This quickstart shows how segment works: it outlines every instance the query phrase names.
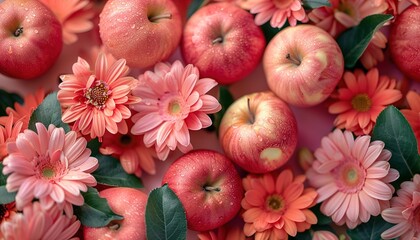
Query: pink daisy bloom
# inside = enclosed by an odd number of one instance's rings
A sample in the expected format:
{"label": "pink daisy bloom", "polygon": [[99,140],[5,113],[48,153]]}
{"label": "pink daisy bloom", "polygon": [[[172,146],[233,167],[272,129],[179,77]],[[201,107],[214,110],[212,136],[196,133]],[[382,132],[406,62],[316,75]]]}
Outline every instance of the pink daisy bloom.
{"label": "pink daisy bloom", "polygon": [[321,140],[321,147],[316,150],[314,154],[316,159],[311,167],[306,173],[310,184],[317,189],[319,196],[316,202],[321,203],[321,212],[326,215],[331,217],[333,221],[339,225],[345,224],[352,229],[362,222],[367,222],[371,215],[376,216],[380,214],[383,209],[387,208],[394,192],[394,188],[389,183],[396,180],[399,176],[398,171],[390,168],[389,160],[392,153],[384,148],[385,144],[381,141],[376,141],[370,142],[371,138],[369,135],[360,136],[355,139],[350,131],[343,131],[337,129]]}
{"label": "pink daisy bloom", "polygon": [[307,22],[308,20],[305,10],[302,5],[302,1],[300,0],[251,0],[247,6],[252,14],[256,14],[255,19],[255,23],[258,25],[262,25],[270,20],[270,25],[274,28],[280,28],[284,25],[287,20],[291,26],[295,26],[297,23],[297,21],[303,22]]}
{"label": "pink daisy bloom", "polygon": [[[396,3],[397,7],[397,13],[400,14],[406,9],[412,5],[419,6],[419,0],[394,0],[394,1],[398,2]],[[393,1],[392,0],[388,0],[391,1]]]}
{"label": "pink daisy bloom", "polygon": [[[156,173],[154,156],[156,158],[156,151],[152,148],[148,148],[143,144],[143,135],[134,135],[129,132],[126,134],[122,134],[118,133],[116,134],[106,133],[103,138],[103,141],[100,148],[100,153],[107,155],[112,155],[120,160],[122,166],[125,171],[129,174],[134,174],[140,178],[143,170],[152,175]],[[129,122],[129,128],[131,128],[133,124]]]}
{"label": "pink daisy bloom", "polygon": [[17,213],[8,221],[3,222],[0,226],[0,230],[5,240],[17,240],[42,239],[55,240],[72,238],[78,231],[81,225],[80,221],[76,220],[76,216],[67,217],[56,205],[47,210],[42,207],[40,203],[35,201],[36,202],[30,203],[23,208],[23,212]]}
{"label": "pink daisy bloom", "polygon": [[72,44],[78,40],[77,34],[89,31],[93,28],[92,18],[96,15],[89,0],[38,0],[49,8],[56,16],[58,20],[62,25],[63,39],[64,44]]}
{"label": "pink daisy bloom", "polygon": [[14,121],[13,113],[7,117],[5,125],[0,125],[0,162],[6,157],[8,153],[7,150],[7,145],[9,142],[13,142],[21,131],[23,130],[22,127],[23,124],[22,121]]}
{"label": "pink daisy bloom", "polygon": [[220,110],[221,106],[216,98],[206,93],[218,84],[215,80],[208,78],[199,79],[199,70],[191,64],[185,66],[178,60],[171,65],[163,63],[156,64],[154,68],[154,72],[148,71],[139,76],[139,84],[133,91],[133,95],[142,98],[141,102],[133,105],[133,109],[138,112],[131,118],[135,124],[130,132],[135,135],[144,135],[144,142],[147,148],[154,145],[159,159],[164,160],[168,157],[169,151],[177,148],[182,152],[187,152],[192,149],[189,130],[199,130],[211,126],[212,122],[210,118],[207,114],[211,114]]}
{"label": "pink daisy bloom", "polygon": [[314,205],[317,195],[316,191],[312,188],[304,188],[305,175],[301,175],[294,177],[292,171],[288,169],[283,171],[275,178],[270,173],[260,176],[248,175],[243,181],[243,185],[246,192],[241,204],[244,210],[242,216],[245,222],[244,230],[245,236],[250,236],[254,235],[256,240],[265,239],[286,239],[290,236],[296,236],[297,232],[302,232],[310,228],[312,224],[317,224],[317,219],[313,212],[308,209]]}
{"label": "pink daisy bloom", "polygon": [[357,69],[353,72],[348,71],[344,73],[343,79],[344,79],[345,86],[338,89],[337,93],[331,94],[331,99],[336,101],[329,106],[329,113],[334,114],[338,114],[333,124],[338,128],[344,128],[351,131],[357,135],[370,134],[378,116],[385,107],[398,101],[402,96],[400,90],[396,89],[396,81],[386,76],[379,76],[378,69],[374,68],[365,73],[362,71]]}
{"label": "pink daisy bloom", "polygon": [[403,240],[420,239],[420,175],[416,174],[411,181],[402,182],[401,187],[397,192],[397,196],[391,199],[391,204],[390,208],[384,209],[381,214],[384,220],[391,223],[397,224],[382,233],[381,236],[384,239],[392,239],[396,238]]}
{"label": "pink daisy bloom", "polygon": [[409,91],[406,96],[407,102],[410,108],[411,109],[401,109],[401,112],[405,117],[409,123],[414,133],[417,140],[419,154],[420,152],[420,95],[414,91]]}
{"label": "pink daisy bloom", "polygon": [[66,123],[73,123],[73,130],[79,131],[84,135],[90,134],[91,139],[98,137],[100,141],[106,130],[114,135],[118,132],[125,134],[128,130],[126,119],[131,118],[131,112],[128,106],[140,101],[140,99],[131,95],[131,91],[135,86],[138,81],[134,78],[126,75],[128,70],[124,59],[120,59],[110,66],[105,55],[101,53],[97,58],[94,71],[90,71],[90,65],[83,59],[79,57],[78,61],[73,66],[73,74],[64,75],[60,76],[63,82],[59,84],[60,91],[58,91],[57,98],[64,110],[62,117],[62,121]]}
{"label": "pink daisy bloom", "polygon": [[98,166],[98,161],[95,157],[90,157],[91,150],[86,147],[87,142],[85,138],[81,137],[77,138],[77,132],[71,131],[66,134],[62,128],[57,128],[53,125],[49,125],[48,131],[42,123],[36,123],[37,132],[28,129],[18,135],[16,142],[12,142],[8,144],[8,149],[9,155],[3,160],[3,174],[8,175],[6,186],[7,191],[12,192],[17,192],[16,199],[16,206],[20,211],[36,197],[45,208],[51,208],[55,203],[63,209],[69,217],[73,215],[73,205],[81,206],[84,202],[84,198],[79,191],[87,191],[87,186],[96,186],[96,179],[91,174]]}

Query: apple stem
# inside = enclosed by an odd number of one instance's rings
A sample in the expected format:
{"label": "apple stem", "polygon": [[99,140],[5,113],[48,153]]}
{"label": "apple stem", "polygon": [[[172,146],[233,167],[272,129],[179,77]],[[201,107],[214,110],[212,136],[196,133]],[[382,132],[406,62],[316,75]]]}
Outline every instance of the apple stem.
{"label": "apple stem", "polygon": [[217,37],[216,39],[212,40],[212,44],[215,45],[213,44],[223,43],[223,38],[221,37]]}
{"label": "apple stem", "polygon": [[294,58],[288,53],[286,56],[286,58],[292,62],[293,63],[297,65],[300,65],[301,63],[301,61],[299,59],[295,58]]}
{"label": "apple stem", "polygon": [[163,13],[165,14],[156,15],[158,16],[153,16],[149,18],[149,21],[154,22],[161,19],[170,19],[172,18],[172,14],[170,13]]}
{"label": "apple stem", "polygon": [[19,37],[23,32],[23,27],[19,27],[19,29],[18,27],[14,33],[14,36],[17,37]]}
{"label": "apple stem", "polygon": [[250,114],[250,122],[251,124],[254,123],[255,119],[255,117],[252,111],[251,110],[250,104],[250,100],[251,99],[247,98],[247,104],[248,110]]}
{"label": "apple stem", "polygon": [[215,192],[219,192],[222,190],[218,187],[206,186],[204,186],[204,190],[208,192],[217,191]]}

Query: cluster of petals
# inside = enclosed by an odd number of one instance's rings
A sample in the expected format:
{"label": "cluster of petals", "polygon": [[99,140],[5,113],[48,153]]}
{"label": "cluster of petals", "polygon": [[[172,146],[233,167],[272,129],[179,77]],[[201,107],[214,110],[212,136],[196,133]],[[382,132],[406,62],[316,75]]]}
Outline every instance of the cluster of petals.
{"label": "cluster of petals", "polygon": [[127,75],[129,69],[126,66],[126,61],[122,58],[109,66],[105,54],[100,53],[97,58],[95,65],[95,69],[91,71],[89,63],[79,57],[77,62],[73,66],[73,74],[62,75],[57,96],[59,102],[64,110],[62,117],[62,121],[66,123],[73,124],[73,130],[79,131],[84,135],[88,135],[92,138],[98,137],[100,141],[107,130],[112,134],[120,133],[124,134],[128,132],[128,128],[126,120],[131,117],[131,113],[129,105],[139,102],[139,98],[133,96],[131,92],[137,83],[136,79]]}
{"label": "cluster of petals", "polygon": [[304,188],[305,175],[299,175],[295,177],[290,169],[284,170],[275,177],[270,173],[259,176],[249,175],[243,179],[243,185],[246,192],[241,204],[244,211],[242,215],[245,223],[244,232],[246,236],[254,236],[256,240],[267,239],[286,239],[290,236],[296,236],[297,232],[302,232],[310,228],[312,224],[317,224],[317,218],[309,208],[315,205],[317,194],[313,188]]}
{"label": "cluster of petals", "polygon": [[391,157],[391,152],[384,148],[385,144],[381,141],[372,141],[369,135],[360,136],[355,139],[350,131],[343,131],[337,129],[321,140],[321,147],[314,152],[315,160],[310,169],[306,172],[310,185],[316,188],[319,195],[317,202],[321,204],[321,212],[327,216],[331,217],[333,221],[339,225],[346,224],[351,230],[363,222],[367,222],[371,216],[378,216],[384,208],[389,207],[389,202],[395,190],[390,183],[398,179],[399,175],[397,170],[390,168],[389,160]]}
{"label": "cluster of petals", "polygon": [[406,98],[409,108],[407,109],[401,109],[401,113],[404,115],[411,127],[414,133],[417,140],[419,154],[420,152],[420,95],[416,92],[412,90],[407,93]]}
{"label": "cluster of petals", "polygon": [[345,72],[343,78],[345,86],[340,87],[337,92],[332,94],[330,98],[334,101],[328,108],[329,113],[338,115],[333,123],[337,128],[351,130],[355,135],[370,134],[373,128],[377,118],[382,110],[401,99],[402,95],[400,90],[396,89],[396,80],[392,79],[385,75],[379,76],[379,72],[377,68],[373,68],[365,74],[362,70],[357,69],[353,72],[349,71]]}
{"label": "cluster of petals", "polygon": [[185,66],[178,60],[171,65],[166,63],[157,63],[154,68],[154,71],[147,71],[139,76],[139,82],[137,86],[133,91],[133,95],[143,100],[131,107],[136,112],[132,118],[134,125],[130,132],[135,135],[144,135],[143,140],[146,147],[150,147],[155,146],[158,158],[162,160],[166,159],[169,153],[177,148],[182,152],[187,152],[192,149],[192,145],[190,141],[190,130],[199,130],[211,126],[212,122],[208,115],[217,112],[221,109],[221,105],[215,97],[206,93],[218,84],[215,80],[208,78],[199,78],[199,70],[191,64]]}
{"label": "cluster of petals", "polygon": [[[231,222],[227,224],[220,227],[215,230],[212,230],[204,232],[198,232],[197,236],[199,240],[230,240],[228,239],[237,240],[243,240],[248,239],[245,235],[243,231],[243,228],[239,225],[241,224],[234,224],[234,222]],[[236,220],[235,218],[233,221]]]}
{"label": "cluster of petals", "polygon": [[96,180],[91,174],[98,166],[98,160],[91,156],[91,150],[86,148],[87,144],[86,138],[78,137],[76,132],[72,131],[65,133],[63,128],[58,128],[51,124],[47,129],[42,123],[36,123],[36,132],[28,129],[18,135],[15,142],[8,143],[8,155],[3,161],[3,174],[8,175],[6,186],[7,192],[17,192],[16,199],[16,206],[18,210],[22,209],[36,198],[44,208],[48,209],[56,205],[61,209],[64,210],[69,217],[73,215],[73,205],[81,206],[84,202],[84,199],[80,192],[86,192],[88,186],[96,186]]}
{"label": "cluster of petals", "polygon": [[397,192],[397,196],[392,198],[390,203],[390,208],[384,209],[381,214],[384,220],[395,225],[385,231],[380,235],[384,239],[393,239],[397,238],[403,240],[420,239],[420,174],[415,174],[412,181],[407,181],[402,183],[400,188]]}
{"label": "cluster of petals", "polygon": [[17,137],[19,133],[23,130],[22,127],[23,123],[19,120],[15,122],[14,119],[13,114],[11,114],[5,119],[6,121],[5,125],[0,125],[0,162],[6,157],[8,153],[7,150],[7,144],[10,142],[14,142]]}
{"label": "cluster of petals", "polygon": [[39,240],[48,240],[71,239],[77,232],[81,225],[80,221],[76,220],[76,216],[69,217],[63,214],[63,211],[58,208],[58,206],[54,206],[47,210],[38,202],[36,201],[25,206],[22,211],[15,214],[7,221],[2,222],[0,226],[0,231],[3,235],[3,240],[24,240],[28,239]]}

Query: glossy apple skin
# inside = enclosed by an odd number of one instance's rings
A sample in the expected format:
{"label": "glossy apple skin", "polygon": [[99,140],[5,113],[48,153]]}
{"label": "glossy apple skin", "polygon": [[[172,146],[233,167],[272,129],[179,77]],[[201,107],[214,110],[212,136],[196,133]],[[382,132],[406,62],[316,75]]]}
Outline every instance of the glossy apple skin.
{"label": "glossy apple skin", "polygon": [[[169,188],[173,190],[180,200],[186,212],[187,223],[190,230],[199,231],[205,231],[219,227],[233,219],[240,209],[240,205],[244,190],[242,186],[241,179],[234,165],[227,157],[222,154],[212,150],[194,150],[183,155],[173,162],[165,174],[162,180],[162,184],[167,183]],[[210,186],[215,188],[219,188],[220,191],[208,191],[204,190],[204,186]]]}
{"label": "glossy apple skin", "polygon": [[[263,54],[266,43],[262,30],[254,23],[253,15],[237,6],[230,3],[213,3],[205,6],[201,8],[190,17],[185,26],[181,46],[182,56],[187,63],[191,63],[197,67],[200,71],[200,76],[214,78],[218,83],[227,85],[239,81],[251,73],[259,64]],[[219,37],[223,37],[223,42],[214,43],[212,42]]]}
{"label": "glossy apple skin", "polygon": [[[55,16],[50,10],[37,0],[7,0],[0,3],[0,47],[1,51],[0,64],[0,73],[10,77],[21,79],[32,79],[40,76],[50,69],[60,55],[63,47],[61,26]],[[17,37],[13,34],[22,26],[22,31]]]}
{"label": "glossy apple skin", "polygon": [[[332,92],[342,77],[344,69],[344,64],[343,55],[336,41],[325,31],[317,26],[306,24],[302,24],[294,27],[288,27],[277,34],[268,44],[263,57],[263,67],[269,89],[286,102],[292,105],[300,107],[307,107],[314,106],[324,101]],[[290,60],[287,56],[291,58],[299,60],[300,65]]]}
{"label": "glossy apple skin", "polygon": [[[106,240],[115,239],[138,240],[142,240],[146,239],[145,210],[148,196],[143,192],[134,188],[118,187],[111,187],[113,188],[108,188],[99,192],[99,196],[107,199],[109,205],[113,212],[124,217],[124,219],[120,221],[111,222],[107,227],[95,228],[83,227],[83,236],[85,240]],[[119,224],[119,228],[113,229],[116,223]]]}
{"label": "glossy apple skin", "polygon": [[296,148],[297,142],[297,123],[294,115],[287,104],[270,91],[265,91],[245,95],[235,101],[226,111],[221,121],[219,132],[219,141],[227,157],[247,171],[253,173],[266,173],[277,169],[287,163]]}
{"label": "glossy apple skin", "polygon": [[392,23],[389,38],[389,49],[393,61],[401,72],[408,77],[416,81],[420,81],[420,42],[417,40],[420,39],[420,6],[412,5],[406,9],[396,18],[395,22]]}
{"label": "glossy apple skin", "polygon": [[[129,0],[125,1],[119,0],[109,0],[105,5],[103,10],[100,15],[99,26],[100,36],[105,47],[108,51],[118,59],[122,58],[126,59],[128,66],[135,68],[146,68],[152,66],[156,63],[168,59],[178,46],[181,38],[182,30],[182,20],[177,8],[171,0]],[[164,18],[151,22],[148,17],[156,16],[163,14],[170,14],[171,18]]]}

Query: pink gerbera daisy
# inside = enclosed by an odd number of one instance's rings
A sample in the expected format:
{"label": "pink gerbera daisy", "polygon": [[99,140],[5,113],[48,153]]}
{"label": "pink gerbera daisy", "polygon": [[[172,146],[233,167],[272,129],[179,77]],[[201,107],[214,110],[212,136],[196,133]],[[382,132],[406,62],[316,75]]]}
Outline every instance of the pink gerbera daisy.
{"label": "pink gerbera daisy", "polygon": [[363,71],[356,69],[354,73],[349,71],[345,72],[343,77],[345,85],[344,87],[339,88],[337,94],[332,93],[331,98],[337,101],[329,106],[329,113],[334,114],[338,114],[334,122],[334,125],[339,128],[344,128],[351,131],[357,135],[366,134],[370,134],[378,116],[385,107],[398,101],[402,96],[400,90],[396,89],[396,81],[386,76],[380,76],[377,68],[369,70],[366,75]]}
{"label": "pink gerbera daisy", "polygon": [[125,134],[128,128],[125,120],[131,117],[131,112],[128,106],[140,101],[140,99],[131,95],[131,91],[135,86],[137,82],[135,78],[126,75],[127,71],[125,59],[120,59],[110,66],[104,54],[99,54],[96,62],[94,71],[91,71],[90,66],[84,59],[80,58],[73,66],[73,74],[63,75],[60,77],[63,82],[59,84],[60,91],[58,91],[57,98],[64,110],[62,117],[62,121],[66,123],[73,123],[73,130],[79,130],[84,135],[90,134],[91,139],[98,137],[100,141],[106,130],[114,135],[118,132]]}
{"label": "pink gerbera daisy", "polygon": [[18,135],[16,142],[12,142],[8,144],[8,150],[9,154],[4,160],[3,174],[8,175],[6,187],[7,191],[12,192],[17,192],[16,199],[16,207],[20,210],[30,203],[35,198],[39,199],[40,203],[46,208],[50,208],[54,203],[64,209],[68,216],[73,216],[73,205],[82,206],[85,200],[79,191],[87,191],[87,186],[96,186],[96,179],[91,174],[98,166],[98,161],[95,157],[90,157],[91,150],[86,147],[87,142],[85,138],[81,137],[77,138],[77,132],[71,131],[66,134],[63,129],[50,125],[47,130],[45,126],[40,123],[36,123],[37,132],[28,129]]}
{"label": "pink gerbera daisy", "polygon": [[406,96],[407,102],[410,108],[411,109],[401,109],[401,112],[405,117],[409,123],[414,133],[417,140],[419,154],[420,152],[420,95],[414,91],[409,91]]}
{"label": "pink gerbera daisy", "polygon": [[42,207],[40,203],[35,201],[36,202],[30,203],[23,208],[23,212],[17,213],[8,221],[3,222],[0,226],[0,230],[5,240],[18,240],[41,239],[55,240],[64,239],[69,239],[75,235],[79,229],[81,225],[80,221],[76,220],[76,216],[67,217],[56,205],[47,210]]}
{"label": "pink gerbera daisy", "polygon": [[381,236],[384,239],[392,239],[396,238],[403,240],[420,239],[420,175],[416,174],[411,181],[402,182],[401,187],[397,192],[397,196],[391,199],[391,204],[390,208],[384,209],[381,214],[385,221],[395,224],[397,224],[382,233]]}
{"label": "pink gerbera daisy", "polygon": [[297,23],[297,21],[303,22],[307,22],[308,20],[305,10],[302,5],[302,0],[253,0],[248,3],[247,7],[249,7],[251,13],[256,14],[255,19],[255,23],[258,25],[262,25],[270,20],[270,25],[274,28],[280,28],[284,25],[287,20],[291,26],[295,26]]}
{"label": "pink gerbera daisy", "polygon": [[0,162],[6,157],[8,153],[7,150],[7,144],[10,142],[15,141],[15,140],[19,133],[23,130],[22,127],[23,123],[19,120],[15,122],[14,120],[13,113],[7,117],[5,125],[0,125]]}
{"label": "pink gerbera daisy", "polygon": [[93,28],[92,18],[96,15],[89,0],[38,0],[49,8],[56,16],[58,20],[62,25],[63,39],[64,44],[71,44],[79,40],[76,34],[86,32]]}
{"label": "pink gerbera daisy", "polygon": [[269,173],[260,176],[248,175],[243,181],[243,185],[246,192],[241,204],[244,210],[242,215],[245,222],[244,230],[245,236],[250,236],[254,235],[256,240],[267,239],[278,239],[276,240],[286,239],[290,236],[296,236],[297,232],[302,232],[310,228],[312,224],[317,224],[317,218],[309,208],[315,205],[317,194],[313,188],[304,188],[305,175],[301,175],[294,177],[292,171],[287,169],[283,171],[275,178]]}
{"label": "pink gerbera daisy", "polygon": [[184,67],[182,63],[177,60],[171,65],[163,63],[156,64],[154,68],[154,72],[148,71],[139,76],[139,85],[132,91],[135,96],[142,98],[140,103],[133,105],[133,109],[138,112],[131,118],[135,124],[130,132],[135,135],[144,135],[144,143],[148,148],[154,145],[159,159],[163,160],[167,158],[170,150],[180,149],[184,153],[192,149],[190,138],[189,130],[199,130],[211,126],[212,122],[210,118],[207,114],[211,114],[220,110],[221,106],[215,97],[205,94],[218,84],[215,80],[208,78],[199,79],[199,72],[197,68],[190,64]]}
{"label": "pink gerbera daisy", "polygon": [[383,209],[389,206],[389,202],[394,192],[394,188],[389,183],[396,180],[399,176],[398,171],[390,168],[389,160],[392,153],[384,148],[385,144],[381,141],[376,141],[370,142],[371,138],[369,135],[359,136],[355,140],[351,132],[337,129],[321,140],[321,147],[316,150],[314,154],[316,159],[311,167],[306,174],[311,185],[316,188],[319,195],[317,202],[321,203],[321,212],[326,215],[331,217],[333,221],[339,225],[345,224],[352,229],[362,222],[367,222],[371,215],[376,216],[380,214]]}

